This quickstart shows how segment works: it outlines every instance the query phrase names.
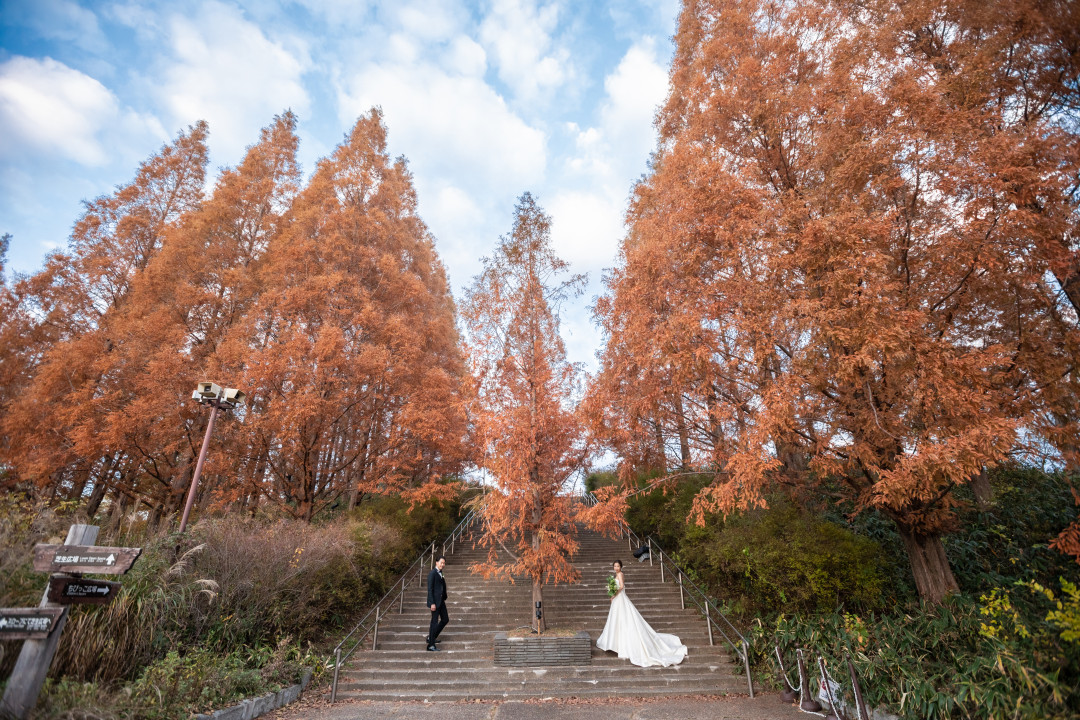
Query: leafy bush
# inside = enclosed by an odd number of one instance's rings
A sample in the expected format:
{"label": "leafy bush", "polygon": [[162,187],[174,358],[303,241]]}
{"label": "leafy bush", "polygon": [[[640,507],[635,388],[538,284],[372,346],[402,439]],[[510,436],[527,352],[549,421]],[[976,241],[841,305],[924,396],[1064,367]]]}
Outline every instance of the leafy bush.
{"label": "leafy bush", "polygon": [[[843,651],[850,651],[868,706],[889,709],[905,718],[935,720],[977,717],[995,720],[1075,718],[1080,711],[1080,696],[1076,691],[1080,678],[1080,643],[1068,634],[1069,622],[1056,624],[1045,620],[1055,605],[1043,592],[1023,585],[1009,590],[999,590],[977,601],[965,595],[953,595],[940,606],[910,605],[898,613],[859,616],[840,612],[776,617],[771,623],[755,625],[751,637],[755,667],[765,668],[770,680],[780,673],[772,650],[775,644],[786,654],[787,671],[794,673],[794,648],[800,647],[825,658],[833,676],[848,690],[847,702],[851,703]],[[1080,612],[1075,594],[1063,602],[1067,614]]]}
{"label": "leafy bush", "polygon": [[628,519],[633,527],[653,534],[684,568],[706,583],[714,595],[739,614],[782,609],[789,612],[831,610],[839,606],[859,610],[872,610],[884,605],[888,574],[885,557],[875,542],[797,508],[780,498],[771,498],[771,508],[730,515],[726,520],[711,515],[704,527],[686,523],[694,496],[706,480],[698,477],[665,494],[660,488],[632,498]]}

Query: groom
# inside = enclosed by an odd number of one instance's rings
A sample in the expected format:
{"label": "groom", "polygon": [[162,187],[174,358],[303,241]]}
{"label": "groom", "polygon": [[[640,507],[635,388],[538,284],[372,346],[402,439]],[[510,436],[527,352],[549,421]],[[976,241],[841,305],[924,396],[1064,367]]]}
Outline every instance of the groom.
{"label": "groom", "polygon": [[429,633],[426,639],[428,651],[437,651],[438,636],[449,621],[446,605],[447,594],[446,583],[442,572],[445,565],[445,557],[439,555],[434,567],[430,572],[427,579],[427,603],[432,614]]}

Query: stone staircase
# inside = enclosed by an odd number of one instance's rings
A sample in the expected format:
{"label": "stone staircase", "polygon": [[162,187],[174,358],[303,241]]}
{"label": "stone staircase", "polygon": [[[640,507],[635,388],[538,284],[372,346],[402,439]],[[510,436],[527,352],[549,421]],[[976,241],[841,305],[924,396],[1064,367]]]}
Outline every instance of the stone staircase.
{"label": "stone staircase", "polygon": [[[448,583],[450,623],[440,637],[440,652],[427,652],[424,641],[431,616],[426,607],[426,587],[413,585],[406,595],[400,615],[393,608],[379,626],[377,650],[360,650],[342,670],[337,697],[372,700],[417,700],[448,701],[482,699],[645,697],[702,694],[746,694],[746,678],[737,675],[727,647],[709,645],[705,621],[696,609],[681,610],[678,585],[660,580],[660,568],[636,562],[625,545],[588,531],[579,531],[580,549],[574,564],[582,571],[579,584],[545,587],[544,610],[549,629],[588,630],[593,643],[592,665],[537,668],[496,667],[492,662],[494,633],[528,625],[532,590],[529,583],[486,580],[470,572],[468,566],[483,559],[487,553],[467,540],[457,543],[444,571]],[[688,647],[689,656],[678,666],[640,668],[594,646],[606,620],[609,605],[605,583],[614,559],[623,559],[628,595],[648,622],[659,632],[677,634]]]}

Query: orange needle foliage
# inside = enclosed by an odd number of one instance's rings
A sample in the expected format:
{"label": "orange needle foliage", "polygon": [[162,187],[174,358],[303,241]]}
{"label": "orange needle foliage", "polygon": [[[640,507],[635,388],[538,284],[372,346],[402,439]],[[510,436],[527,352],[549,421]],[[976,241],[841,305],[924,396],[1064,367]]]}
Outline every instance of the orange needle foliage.
{"label": "orange needle foliage", "polygon": [[[485,575],[524,576],[533,581],[531,623],[538,632],[546,628],[545,618],[535,618],[535,602],[542,602],[544,583],[575,581],[580,575],[570,562],[578,547],[574,537],[571,498],[561,492],[568,479],[583,466],[586,458],[582,429],[569,407],[575,392],[578,369],[566,360],[556,307],[566,296],[581,291],[583,275],[557,281],[569,266],[553,254],[550,244],[550,219],[528,192],[518,200],[512,233],[501,238],[493,256],[484,260],[484,269],[469,289],[463,313],[469,329],[471,367],[475,381],[475,401],[472,415],[479,467],[488,474],[496,488],[481,497],[484,521],[483,543],[489,548],[489,559],[473,568]],[[500,547],[512,555],[512,561],[500,562],[496,553]]]}
{"label": "orange needle foliage", "polygon": [[442,479],[459,471],[464,459],[463,362],[455,322],[455,309],[429,232],[416,214],[416,200],[405,162],[387,157],[381,116],[373,110],[301,189],[294,115],[283,113],[261,135],[237,168],[224,170],[210,196],[203,198],[207,127],[202,122],[144,164],[132,184],[90,204],[72,235],[71,254],[51,257],[44,271],[3,288],[0,303],[7,312],[0,321],[0,465],[7,485],[37,486],[55,497],[86,498],[90,515],[110,491],[116,510],[140,502],[149,507],[151,524],[174,516],[190,484],[208,413],[189,400],[196,381],[209,378],[246,390],[250,399],[239,424],[228,413],[216,429],[200,502],[253,509],[266,500],[305,520],[344,496],[353,504],[368,492],[403,493],[413,502],[452,491]]}
{"label": "orange needle foliage", "polygon": [[1041,435],[1076,467],[1079,255],[1076,240],[1080,144],[1076,135],[1078,10],[1075,3],[893,2],[688,0],[679,21],[670,95],[657,120],[661,139],[652,174],[635,189],[621,264],[597,310],[608,336],[600,373],[588,400],[594,427],[634,466],[655,464],[669,437],[717,475],[696,500],[695,515],[763,505],[766,490],[780,485],[793,492],[824,477],[837,478],[857,509],[877,508],[897,522],[921,597],[935,602],[957,587],[941,539],[956,523],[956,490]]}

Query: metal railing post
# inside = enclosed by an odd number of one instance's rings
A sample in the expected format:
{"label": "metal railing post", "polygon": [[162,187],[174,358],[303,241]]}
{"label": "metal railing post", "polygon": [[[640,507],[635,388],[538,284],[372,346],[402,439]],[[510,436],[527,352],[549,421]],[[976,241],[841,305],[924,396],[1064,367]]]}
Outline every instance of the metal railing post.
{"label": "metal railing post", "polygon": [[748,656],[748,643],[744,639],[742,642],[742,652],[747,679],[749,692],[749,696],[752,700],[754,697],[754,692]]}
{"label": "metal railing post", "polygon": [[431,551],[429,569],[433,569],[434,564],[435,560],[435,542],[432,542],[431,547]]}
{"label": "metal railing post", "polygon": [[380,618],[380,608],[376,605],[375,614],[375,620],[373,633],[372,648],[373,651],[377,649],[378,632],[379,628]]}
{"label": "metal railing post", "polygon": [[683,580],[681,570],[678,576],[681,609],[686,610],[685,602]]}
{"label": "metal railing post", "polygon": [[634,551],[631,535],[628,530],[625,534],[628,544],[628,549],[632,552]]}
{"label": "metal railing post", "polygon": [[664,563],[664,556],[662,553],[660,556],[660,566],[661,582],[663,583],[665,582]]}
{"label": "metal railing post", "polygon": [[822,707],[813,697],[810,693],[809,684],[809,680],[803,657],[803,652],[801,648],[797,648],[796,652],[798,671],[800,679],[800,708],[805,711],[815,713],[821,711]]}
{"label": "metal railing post", "polygon": [[406,582],[403,576],[401,586],[401,590],[399,596],[399,614],[403,614],[403,600],[406,588]]}
{"label": "metal railing post", "polygon": [[649,558],[650,566],[653,566],[652,547],[652,539],[650,535],[647,542],[649,553]]}
{"label": "metal railing post", "polygon": [[710,646],[714,645],[713,631],[711,625],[712,625],[710,613],[710,604],[707,597],[704,598],[705,605],[707,626],[708,630],[708,634]]}
{"label": "metal railing post", "polygon": [[341,651],[340,647],[335,649],[335,666],[331,697],[331,703],[336,702],[336,697],[340,665]]}

